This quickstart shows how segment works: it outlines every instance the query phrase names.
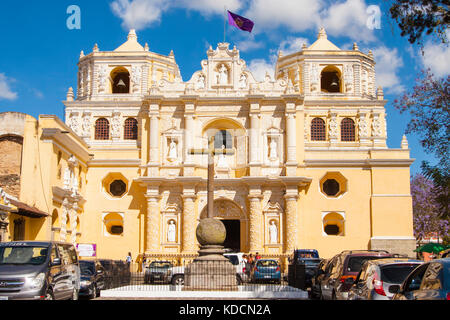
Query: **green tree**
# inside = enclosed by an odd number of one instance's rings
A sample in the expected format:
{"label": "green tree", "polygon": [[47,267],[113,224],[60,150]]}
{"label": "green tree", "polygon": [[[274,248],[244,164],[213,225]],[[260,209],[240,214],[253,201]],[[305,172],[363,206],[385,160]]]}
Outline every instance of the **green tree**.
{"label": "green tree", "polygon": [[447,37],[446,33],[450,19],[449,9],[450,1],[446,0],[388,0],[391,4],[389,11],[391,18],[395,20],[401,30],[401,36],[408,36],[408,40],[411,44],[416,43],[420,45],[422,44],[422,38],[423,34],[435,36],[443,42],[447,42]]}
{"label": "green tree", "polygon": [[408,112],[411,117],[406,129],[406,133],[414,133],[418,135],[420,143],[427,152],[434,154],[437,160],[437,164],[431,164],[427,161],[422,162],[421,167],[423,174],[432,180],[434,185],[434,195],[435,199],[439,205],[439,209],[442,217],[449,217],[450,177],[449,178],[450,166],[449,154],[450,134],[450,114],[449,110],[450,92],[449,86],[450,76],[439,78],[435,78],[431,72],[429,70],[421,72],[423,74],[416,79],[416,84],[410,92],[406,92],[399,100],[394,100],[394,107],[400,111],[400,113]]}

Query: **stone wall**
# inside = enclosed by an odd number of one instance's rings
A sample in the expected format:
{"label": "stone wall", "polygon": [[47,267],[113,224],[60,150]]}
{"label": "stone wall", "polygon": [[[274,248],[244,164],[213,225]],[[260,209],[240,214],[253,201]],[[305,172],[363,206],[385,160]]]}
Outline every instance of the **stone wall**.
{"label": "stone wall", "polygon": [[5,112],[0,114],[0,186],[9,194],[18,198],[20,191],[20,180],[24,126],[26,114],[15,112]]}
{"label": "stone wall", "polygon": [[417,254],[413,251],[416,247],[416,241],[414,238],[410,239],[383,238],[372,238],[370,242],[370,250],[386,250],[391,253],[395,253],[408,256],[408,257],[415,258]]}

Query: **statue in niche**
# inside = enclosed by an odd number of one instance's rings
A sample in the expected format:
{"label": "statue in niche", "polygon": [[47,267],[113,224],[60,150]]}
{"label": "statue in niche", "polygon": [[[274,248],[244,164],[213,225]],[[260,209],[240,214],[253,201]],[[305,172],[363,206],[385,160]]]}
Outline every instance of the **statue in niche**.
{"label": "statue in niche", "polygon": [[195,87],[196,90],[200,89],[204,89],[205,87],[205,78],[203,74],[200,74],[198,77]]}
{"label": "statue in niche", "polygon": [[271,139],[269,146],[269,159],[272,160],[272,161],[277,159],[278,158],[277,153],[277,146],[276,139],[272,138]]}
{"label": "statue in niche", "polygon": [[244,73],[242,73],[240,77],[239,84],[239,88],[242,89],[247,87],[247,75]]}
{"label": "statue in niche", "polygon": [[176,226],[174,220],[170,220],[168,225],[167,232],[167,241],[170,242],[176,242]]}
{"label": "statue in niche", "polygon": [[222,152],[220,153],[217,165],[217,167],[222,168],[227,168],[228,166],[225,154],[225,145],[222,145]]}
{"label": "statue in niche", "polygon": [[177,159],[177,145],[176,143],[172,138],[171,141],[169,145],[169,149],[168,158],[169,161],[175,161],[173,160]]}
{"label": "statue in niche", "polygon": [[218,74],[217,83],[221,85],[225,85],[228,84],[228,71],[225,65],[223,64],[222,63],[220,67],[218,70]]}
{"label": "statue in niche", "polygon": [[269,226],[269,235],[270,243],[278,243],[278,229],[276,224],[274,220],[271,220]]}

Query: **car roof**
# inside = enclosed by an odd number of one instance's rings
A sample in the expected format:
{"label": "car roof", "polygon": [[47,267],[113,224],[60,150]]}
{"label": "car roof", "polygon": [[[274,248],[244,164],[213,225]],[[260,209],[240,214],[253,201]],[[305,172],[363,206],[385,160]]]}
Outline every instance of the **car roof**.
{"label": "car roof", "polygon": [[264,259],[258,259],[257,262],[262,261],[274,261],[278,263],[279,262],[275,259],[272,259],[266,258]]}
{"label": "car roof", "polygon": [[392,254],[388,252],[384,251],[374,251],[367,250],[363,251],[354,251],[344,252],[341,256],[345,258],[349,257],[368,256],[377,256],[375,257],[383,256],[392,257]]}
{"label": "car roof", "polygon": [[415,259],[407,258],[384,258],[382,259],[368,260],[368,264],[369,263],[377,265],[399,264],[411,263],[415,264],[419,264],[423,263],[423,261]]}

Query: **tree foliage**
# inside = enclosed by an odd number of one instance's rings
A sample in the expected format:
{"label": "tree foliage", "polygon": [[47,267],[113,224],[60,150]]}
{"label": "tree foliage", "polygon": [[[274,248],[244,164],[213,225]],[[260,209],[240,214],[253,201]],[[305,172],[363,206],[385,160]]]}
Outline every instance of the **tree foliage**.
{"label": "tree foliage", "polygon": [[449,154],[450,132],[450,116],[449,109],[450,93],[449,88],[450,76],[439,78],[434,78],[431,72],[428,70],[423,72],[421,76],[416,79],[416,83],[411,92],[407,92],[402,96],[400,100],[394,100],[394,107],[398,109],[401,113],[408,112],[411,117],[406,129],[406,133],[414,133],[418,135],[419,140],[425,151],[434,154],[438,162],[435,164],[431,164],[427,161],[423,161],[421,165],[422,171],[426,177],[432,179],[434,186],[434,197],[440,207],[440,211],[443,217],[449,217],[450,177],[449,178],[450,167]]}
{"label": "tree foliage", "polygon": [[448,241],[450,225],[448,218],[443,218],[440,209],[440,205],[436,199],[435,194],[436,190],[432,180],[428,179],[423,174],[418,174],[411,179],[411,193],[413,201],[413,214],[414,234],[417,240],[419,241],[423,239],[428,235],[435,234],[445,241]]}
{"label": "tree foliage", "polygon": [[401,36],[408,36],[408,40],[411,44],[416,43],[421,44],[421,41],[424,31],[427,36],[431,34],[435,36],[443,42],[447,42],[446,32],[450,21],[449,7],[450,1],[448,0],[394,0],[389,10],[390,12],[391,18],[395,20],[401,29]]}

